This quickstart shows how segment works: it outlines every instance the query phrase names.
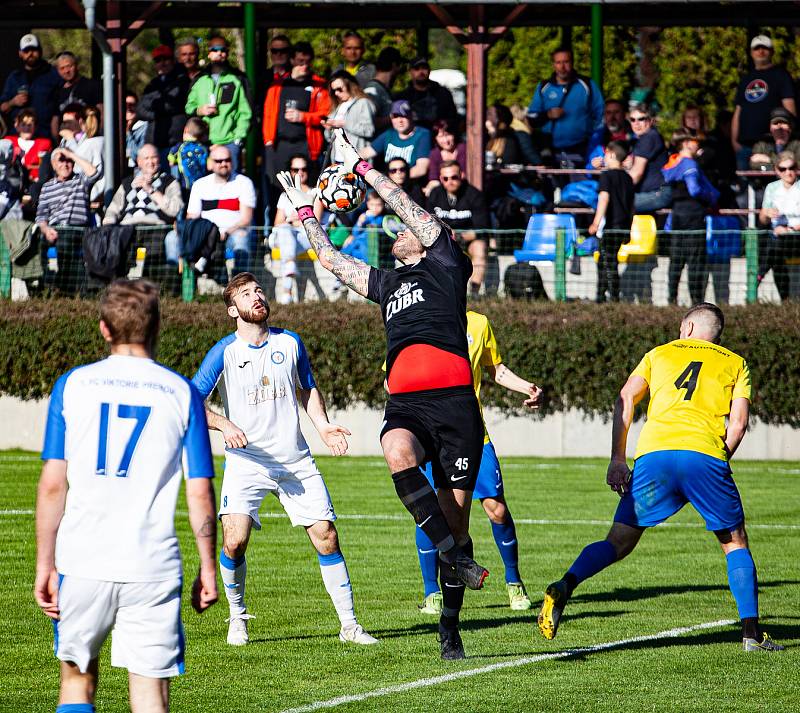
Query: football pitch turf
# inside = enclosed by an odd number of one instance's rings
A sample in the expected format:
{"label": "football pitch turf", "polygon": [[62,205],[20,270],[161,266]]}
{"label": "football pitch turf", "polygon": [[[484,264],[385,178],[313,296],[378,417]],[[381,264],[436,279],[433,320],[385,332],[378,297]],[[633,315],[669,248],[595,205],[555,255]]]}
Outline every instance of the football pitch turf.
{"label": "football pitch turf", "polygon": [[[561,576],[585,544],[604,537],[618,498],[605,485],[605,460],[501,458],[508,502],[517,522],[521,572],[536,609],[513,613],[508,607],[502,565],[485,515],[476,503],[471,521],[477,559],[492,571],[483,591],[466,593],[461,629],[468,659],[458,662],[440,661],[435,618],[417,612],[422,594],[411,519],[398,502],[382,459],[318,458],[340,519],[337,524],[352,580],[360,623],[382,643],[366,647],[342,644],[337,638],[338,621],[322,583],[316,558],[303,530],[292,529],[274,497],[262,507],[264,529],[253,534],[248,552],[247,603],[252,614],[250,646],[235,649],[225,644],[227,605],[223,600],[200,617],[190,609],[185,586],[186,674],[172,682],[172,711],[432,711],[738,711],[797,710],[800,705],[800,572],[797,539],[800,534],[800,463],[734,462],[734,473],[745,503],[751,547],[759,572],[761,617],[766,630],[788,649],[780,654],[743,653],[734,603],[727,586],[725,561],[717,543],[691,507],[647,534],[631,556],[586,582],[574,593],[555,641],[542,640],[534,624],[544,587]],[[34,503],[40,463],[35,453],[0,451],[0,575],[1,639],[0,711],[53,711],[57,700],[58,666],[52,654],[52,627],[31,598],[35,562]],[[97,711],[127,711],[126,672],[110,668],[108,643],[103,649]],[[193,579],[197,561],[182,495],[177,520],[188,580]]]}

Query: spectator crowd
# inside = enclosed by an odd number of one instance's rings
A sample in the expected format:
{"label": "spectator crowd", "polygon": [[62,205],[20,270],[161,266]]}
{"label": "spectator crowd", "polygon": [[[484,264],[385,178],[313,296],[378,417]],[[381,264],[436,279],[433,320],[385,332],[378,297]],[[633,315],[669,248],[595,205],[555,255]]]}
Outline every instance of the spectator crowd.
{"label": "spectator crowd", "polygon": [[[720,111],[711,130],[702,106],[685,106],[677,133],[663,136],[654,107],[603,97],[601,87],[575,71],[571,49],[553,51],[551,73],[532,82],[529,106],[495,104],[487,108],[485,131],[486,176],[482,191],[467,182],[465,126],[450,90],[433,80],[427,57],[404,58],[394,46],[372,54],[359,32],[347,31],[341,38],[341,61],[327,78],[316,71],[313,46],[279,33],[271,38],[263,86],[251,86],[247,76],[230,62],[230,46],[223,34],[211,33],[202,47],[194,37],[152,49],[153,76],[140,95],[125,93],[126,173],[115,185],[106,185],[103,152],[103,103],[99,81],[83,76],[75,54],[63,50],[48,62],[38,36],[26,33],[19,41],[19,64],[5,76],[0,101],[4,137],[0,143],[0,220],[27,222],[40,247],[28,251],[41,266],[40,286],[75,291],[126,269],[132,255],[164,267],[170,289],[177,290],[176,274],[186,265],[222,284],[238,272],[252,270],[265,249],[281,255],[275,294],[282,303],[296,299],[302,270],[300,255],[310,248],[300,223],[282,196],[275,174],[286,169],[301,175],[304,185],[313,186],[324,163],[339,159],[330,149],[333,129],[343,128],[354,146],[427,209],[452,225],[474,265],[470,294],[490,294],[496,287],[486,269],[498,248],[496,229],[524,229],[532,212],[546,212],[554,206],[584,208],[578,224],[595,239],[599,255],[597,300],[620,299],[617,251],[626,242],[634,215],[652,214],[671,235],[668,294],[674,303],[683,266],[687,267],[692,301],[702,301],[706,283],[705,217],[721,208],[743,208],[746,191],[739,171],[758,171],[759,224],[763,227],[759,281],[772,269],[781,299],[790,297],[786,261],[800,252],[795,234],[800,228],[799,141],[796,137],[796,85],[785,69],[773,63],[773,40],[761,34],[750,41],[751,69],[740,78],[733,112]],[[371,194],[357,213],[322,218],[344,235],[341,249],[389,265],[392,233],[381,199]],[[257,182],[242,174],[245,140],[253,129],[260,138]],[[84,255],[86,284],[68,284],[68,275]],[[257,241],[253,225],[272,226],[266,246]],[[137,226],[150,226],[146,245],[134,234]],[[376,235],[377,254],[367,247]]]}

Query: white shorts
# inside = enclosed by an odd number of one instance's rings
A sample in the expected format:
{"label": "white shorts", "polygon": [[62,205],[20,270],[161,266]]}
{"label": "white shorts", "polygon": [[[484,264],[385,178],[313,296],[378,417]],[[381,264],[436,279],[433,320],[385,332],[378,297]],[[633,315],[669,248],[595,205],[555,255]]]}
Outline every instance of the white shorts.
{"label": "white shorts", "polygon": [[130,672],[149,678],[168,678],[184,673],[184,633],[180,616],[181,596],[181,579],[152,582],[121,583],[81,578],[66,575],[60,577],[58,600],[60,619],[54,622],[54,653],[59,660],[76,664],[83,674],[87,671],[89,663],[98,656],[101,647],[108,635],[112,633],[111,666],[125,668]]}
{"label": "white shorts", "polygon": [[290,519],[292,525],[308,527],[320,521],[334,521],[336,517],[327,487],[312,457],[308,457],[288,466],[267,466],[227,451],[224,474],[220,497],[221,506],[218,515],[233,514],[250,515],[256,529],[261,529],[261,524],[258,513],[265,496],[269,492],[276,496]]}

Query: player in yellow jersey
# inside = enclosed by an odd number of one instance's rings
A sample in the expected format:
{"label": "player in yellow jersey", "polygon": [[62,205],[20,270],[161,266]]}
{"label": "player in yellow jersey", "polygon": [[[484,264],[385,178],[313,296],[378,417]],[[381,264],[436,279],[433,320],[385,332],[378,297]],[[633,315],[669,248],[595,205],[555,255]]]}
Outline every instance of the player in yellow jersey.
{"label": "player in yellow jersey", "polygon": [[[472,497],[480,501],[491,523],[492,532],[505,568],[505,577],[510,606],[513,610],[526,610],[532,607],[518,570],[518,546],[515,525],[505,500],[501,469],[493,446],[484,425],[484,444],[479,473]],[[542,390],[534,384],[517,376],[503,363],[490,322],[485,315],[472,311],[467,311],[467,340],[473,378],[473,386],[480,403],[482,371],[485,367],[501,386],[527,395],[523,405],[537,409],[542,399]],[[425,598],[419,609],[424,614],[442,614],[442,595],[437,579],[438,556],[436,547],[424,532],[416,527],[416,543],[423,580]],[[426,467],[426,476],[433,487],[431,467],[429,462]]]}
{"label": "player in yellow jersey", "polygon": [[[614,410],[611,459],[607,472],[607,483],[621,498],[607,539],[587,545],[562,579],[548,586],[537,625],[546,639],[554,639],[564,607],[577,585],[632,552],[646,528],[661,524],[689,501],[705,520],[707,529],[715,533],[726,556],[729,586],[737,606],[742,625],[744,651],[782,651],[759,626],[756,570],[748,545],[741,500],[728,463],[744,437],[748,422],[751,390],[749,371],[744,358],[718,345],[724,325],[724,315],[717,306],[702,302],[688,311],[681,324],[679,339],[649,351],[639,363],[620,392]],[[626,463],[626,442],[635,407],[649,391],[648,418],[638,441],[632,474]]]}

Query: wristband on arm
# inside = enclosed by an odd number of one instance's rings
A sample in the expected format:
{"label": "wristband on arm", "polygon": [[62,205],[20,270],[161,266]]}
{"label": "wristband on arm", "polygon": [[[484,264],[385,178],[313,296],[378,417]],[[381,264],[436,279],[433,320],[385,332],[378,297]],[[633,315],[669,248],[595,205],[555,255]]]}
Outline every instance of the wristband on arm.
{"label": "wristband on arm", "polygon": [[316,218],[312,206],[303,206],[297,209],[298,218],[302,221],[311,218]]}
{"label": "wristband on arm", "polygon": [[370,163],[364,160],[360,160],[353,168],[354,172],[363,178],[369,170],[370,170],[374,167]]}

